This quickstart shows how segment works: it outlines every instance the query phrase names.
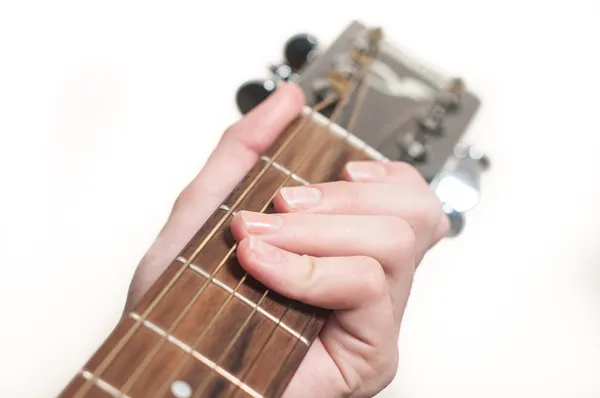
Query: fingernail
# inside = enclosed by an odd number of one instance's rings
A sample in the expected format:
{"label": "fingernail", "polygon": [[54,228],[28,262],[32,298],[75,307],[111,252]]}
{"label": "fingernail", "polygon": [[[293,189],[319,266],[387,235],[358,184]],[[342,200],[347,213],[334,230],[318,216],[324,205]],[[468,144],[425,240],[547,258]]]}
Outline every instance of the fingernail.
{"label": "fingernail", "polygon": [[381,180],[385,177],[386,173],[385,167],[379,163],[369,161],[367,162],[350,162],[346,165],[346,169],[351,179],[355,181],[377,181]]}
{"label": "fingernail", "polygon": [[315,188],[311,187],[306,187],[301,186],[297,187],[287,187],[281,189],[281,193],[282,197],[287,204],[292,208],[297,209],[304,209],[312,207],[319,204],[321,197],[321,191]]}
{"label": "fingernail", "polygon": [[274,247],[263,242],[259,239],[250,235],[249,240],[249,248],[252,253],[256,259],[260,262],[271,263],[276,263],[281,259],[281,255],[280,250]]}
{"label": "fingernail", "polygon": [[244,211],[240,213],[242,221],[248,233],[257,235],[264,234],[275,231],[281,228],[282,224],[282,218],[277,215],[268,214],[253,212]]}

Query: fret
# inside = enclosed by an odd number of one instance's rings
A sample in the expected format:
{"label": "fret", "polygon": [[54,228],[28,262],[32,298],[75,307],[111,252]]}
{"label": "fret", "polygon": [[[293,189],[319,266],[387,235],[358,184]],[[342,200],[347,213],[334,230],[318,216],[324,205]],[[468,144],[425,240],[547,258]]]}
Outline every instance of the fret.
{"label": "fret", "polygon": [[[287,176],[276,169],[261,161],[259,161],[244,178],[238,186],[239,188],[233,191],[223,203],[226,207],[232,207],[237,200],[240,191],[244,192],[252,183],[252,187],[248,194],[238,205],[235,210],[237,211],[244,210],[253,211],[257,212],[262,210],[265,204],[269,203],[270,199],[285,182]],[[266,170],[258,182],[254,183],[253,182],[257,175],[262,171],[264,167]]]}
{"label": "fret", "polygon": [[[194,391],[204,389],[200,396],[231,396],[239,388],[248,395],[258,397],[262,394],[241,379],[247,376],[256,385],[257,371],[265,371],[267,362],[282,363],[277,376],[262,375],[276,385],[287,382],[299,364],[323,324],[326,312],[301,303],[294,302],[266,288],[243,270],[235,255],[235,242],[230,231],[231,216],[241,210],[275,212],[271,199],[281,186],[297,186],[313,180],[300,174],[278,159],[297,151],[305,151],[307,135],[300,144],[290,135],[295,130],[293,125],[281,135],[290,144],[272,152],[257,162],[223,203],[211,215],[134,308],[129,316],[122,319],[106,341],[82,369],[92,375],[85,388],[66,390],[61,396],[74,391],[72,396],[89,397],[95,390],[96,383],[103,382],[132,397],[154,395],[174,397],[170,387],[173,382],[184,390],[187,385]],[[309,115],[294,123],[307,123],[306,131],[321,132],[319,136],[340,139],[313,121]],[[307,164],[317,164],[321,171],[326,167],[314,156],[322,156],[316,148],[305,160]],[[273,345],[285,340],[287,345],[278,352]],[[346,144],[348,154],[360,152]],[[331,145],[331,141],[319,140],[324,144]],[[304,161],[293,157],[298,165]],[[269,373],[277,371],[271,367]],[[260,387],[266,389],[264,382]]]}
{"label": "fret", "polygon": [[198,265],[202,265],[204,269],[211,273],[220,265],[220,260],[225,259],[231,248],[236,242],[230,232],[230,226],[231,218],[229,217],[221,226],[212,238],[207,241],[203,249],[193,258],[192,257],[197,248],[203,241],[210,231],[214,230],[215,228],[227,214],[219,208],[215,210],[202,227],[195,235],[181,252],[179,256],[192,260]]}
{"label": "fret", "polygon": [[[240,386],[242,391],[253,396],[260,396],[224,367],[219,365],[201,352],[170,334],[158,326],[144,319],[143,325],[161,338],[164,338],[174,346],[169,348],[167,357],[177,357],[177,360],[172,367],[167,367],[169,373],[164,375],[164,377],[156,378],[156,373],[161,372],[164,367],[164,362],[161,355],[156,356],[161,359],[155,362],[156,371],[149,368],[147,374],[152,374],[157,381],[138,381],[139,385],[148,385],[148,383],[154,383],[156,388],[149,389],[155,393],[163,392],[168,384],[169,388],[175,383],[180,385],[184,383],[190,388],[193,394],[200,385],[202,380],[212,376],[218,379],[223,379],[236,386]],[[168,381],[174,377],[172,377],[173,369],[182,369],[169,385]],[[141,320],[141,317],[135,313],[128,314],[132,319]],[[197,375],[203,375],[199,379]],[[217,372],[212,375],[212,371]]]}
{"label": "fret", "polygon": [[[264,307],[260,306],[226,284],[215,278],[214,277],[211,281],[218,287],[224,290],[226,293],[234,295],[237,299],[241,300],[251,308],[256,310],[283,329],[292,336],[300,340],[304,344],[308,346],[310,343],[300,333],[284,323],[281,319],[269,312]],[[195,271],[207,279],[210,275],[205,271],[191,263],[189,266],[191,270]],[[275,295],[273,292],[269,292],[269,294],[263,301],[263,306],[265,301],[271,300],[270,296]],[[177,261],[185,263],[188,261],[184,258],[178,256]]]}
{"label": "fret", "polygon": [[[267,394],[267,388],[275,381],[277,372],[273,373],[273,369],[282,370],[287,366],[291,369],[289,374],[293,374],[310,347],[300,344],[300,340],[295,339],[280,328],[275,328],[261,349],[261,353],[246,367],[241,380],[263,395]],[[310,317],[303,325],[303,333],[307,332],[311,324],[319,324],[319,330],[325,318],[319,312],[312,311],[316,317]],[[288,311],[282,321],[292,323],[291,319],[294,315]],[[316,335],[308,336],[310,341],[314,340]],[[237,397],[243,397],[240,391],[234,396]],[[295,351],[303,354],[300,356],[294,354]],[[271,376],[265,377],[270,372]]]}
{"label": "fret", "polygon": [[[296,175],[302,180],[317,183],[333,181],[338,179],[346,163],[350,161],[381,159],[383,157],[374,155],[372,148],[367,152],[368,146],[339,126],[334,124],[329,124],[323,116],[315,116],[316,123],[314,128],[304,130],[292,139],[287,150],[283,151],[276,160],[279,169],[287,174],[292,173]],[[270,160],[273,150],[269,150],[264,157]],[[306,161],[306,153],[310,153],[310,160]]]}
{"label": "fret", "polygon": [[[217,309],[225,303],[229,295],[212,283],[207,283],[207,279],[192,270],[187,269],[164,298],[148,316],[148,320],[165,330],[171,329],[175,321],[185,309],[189,307],[183,319],[171,332],[174,336],[188,344],[192,344],[198,336],[211,321]],[[201,288],[205,290],[194,299]],[[137,308],[135,312],[142,313]]]}
{"label": "fret", "polygon": [[261,156],[261,160],[262,160],[266,163],[268,163],[273,167],[281,171],[287,175],[291,177],[291,179],[303,185],[310,185],[310,182],[309,182],[298,176],[297,175],[275,161],[266,156]]}
{"label": "fret", "polygon": [[[119,371],[105,371],[102,378],[98,377],[94,380],[95,386],[88,390],[87,397],[141,397],[160,392],[178,364],[186,364],[187,368],[172,381],[184,381],[194,390],[203,379],[210,376],[213,371],[217,373],[222,380],[234,387],[238,386],[247,394],[254,397],[261,396],[225,369],[216,365],[212,360],[182,341],[169,334],[163,329],[147,320],[142,321],[139,315],[135,313],[130,313],[128,318],[123,319],[120,328],[127,329],[132,326],[133,320],[142,322],[142,327],[135,332],[135,336],[115,360],[119,366],[114,368]],[[162,338],[169,344],[163,344],[147,368],[133,384],[130,390],[124,395],[121,389],[130,377],[137,364],[149,346],[156,346]],[[91,362],[84,368],[89,369],[81,372],[81,377],[75,378],[63,394],[73,394],[79,389],[86,379],[92,379],[95,363]],[[125,330],[121,330],[119,334],[124,334]],[[168,394],[164,397],[173,397]],[[123,366],[127,363],[131,366]]]}
{"label": "fret", "polygon": [[[92,398],[114,398],[119,394],[119,390],[108,383],[101,379],[95,380],[93,385],[88,392],[87,397]],[[66,388],[64,392],[69,395],[74,395],[78,389],[82,387],[87,380],[91,379],[91,372],[83,371],[78,374]],[[125,396],[122,398],[129,398],[131,397]]]}

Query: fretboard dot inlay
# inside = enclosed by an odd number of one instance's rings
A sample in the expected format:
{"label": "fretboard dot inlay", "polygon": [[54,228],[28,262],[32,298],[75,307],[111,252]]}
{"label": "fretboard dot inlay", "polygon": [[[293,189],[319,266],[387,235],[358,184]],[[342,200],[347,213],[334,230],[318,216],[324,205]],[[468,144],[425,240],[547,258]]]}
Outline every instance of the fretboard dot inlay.
{"label": "fretboard dot inlay", "polygon": [[191,387],[187,382],[179,380],[175,380],[171,385],[171,391],[175,398],[189,398],[192,396],[192,392],[193,392]]}

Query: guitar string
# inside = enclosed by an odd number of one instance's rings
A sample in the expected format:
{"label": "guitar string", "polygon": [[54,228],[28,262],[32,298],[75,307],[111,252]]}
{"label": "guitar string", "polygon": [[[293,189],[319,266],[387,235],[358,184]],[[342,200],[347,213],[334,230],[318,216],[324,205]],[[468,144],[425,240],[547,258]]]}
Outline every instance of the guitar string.
{"label": "guitar string", "polygon": [[[357,84],[358,88],[356,98],[351,112],[348,131],[349,135],[352,134],[356,121],[357,115],[359,114],[367,92],[368,84],[368,74],[361,82]],[[279,318],[277,323],[275,326],[270,332],[267,338],[250,364],[242,373],[239,377],[240,382],[244,382],[244,379],[251,370],[260,357],[278,328],[280,323],[282,322],[287,312],[291,307],[291,303],[290,301]],[[313,311],[300,332],[300,336],[304,336],[304,333],[308,328],[311,323],[316,311]],[[295,339],[291,352],[293,352],[300,339]],[[286,357],[281,365],[287,363],[288,358]],[[229,396],[229,397],[236,393],[235,389]],[[267,385],[267,387],[270,383],[270,379]],[[345,139],[343,142],[347,142]],[[272,200],[271,198],[268,203]]]}
{"label": "guitar string", "polygon": [[[256,312],[268,294],[270,290],[266,288],[261,297],[243,323],[238,329],[236,333],[219,357],[215,362],[214,368],[220,365],[225,358]],[[295,170],[285,177],[279,187],[275,189],[271,196],[266,202],[260,212],[264,212],[269,206],[279,190],[287,184]],[[214,320],[221,314],[225,307],[226,302],[220,308],[203,333],[194,343],[194,347],[201,342],[202,338],[206,336],[206,332],[211,326]],[[347,91],[343,93],[341,101],[336,106],[334,112],[345,107],[351,91],[351,86]],[[193,396],[194,397],[198,396],[206,388],[211,377],[206,377],[198,387]],[[165,383],[163,387],[168,386],[173,376],[192,358],[188,356],[184,361]],[[309,153],[306,153],[300,160],[295,168],[298,169],[310,158]],[[320,126],[316,128],[319,130],[329,127],[334,122],[332,118],[326,126]],[[246,272],[242,279],[241,284],[245,280],[248,275]],[[233,297],[234,292],[232,292],[227,299]],[[233,248],[234,249],[238,246],[235,244]],[[281,322],[281,317],[278,322]]]}
{"label": "guitar string", "polygon": [[[176,329],[197,300],[206,290],[214,278],[222,268],[236,249],[235,244],[227,253],[210,276],[198,290],[173,322],[169,328],[165,331],[167,335],[171,335]],[[160,349],[167,342],[167,336],[162,336],[160,340],[154,345],[152,350],[145,356],[143,361],[129,377],[121,388],[118,397],[123,397],[143,372],[145,368],[149,365]],[[246,279],[246,274],[237,284],[233,291],[229,295],[221,309],[225,308],[226,304],[233,298]],[[209,331],[211,326],[207,326],[203,335],[204,337]],[[217,319],[218,313],[211,319],[211,323]],[[188,263],[192,263],[195,257],[194,253]],[[223,222],[221,225],[218,225],[214,228],[222,228]],[[324,105],[318,103],[319,109]],[[231,209],[235,209],[236,205],[234,204]],[[303,131],[307,128],[305,127],[299,131]],[[195,344],[191,347],[194,348]]]}
{"label": "guitar string", "polygon": [[[198,254],[206,245],[216,232],[220,228],[257,183],[289,144],[308,124],[310,118],[306,117],[282,144],[275,153],[269,162],[264,165],[262,169],[238,198],[217,224],[196,248],[186,263],[182,265],[179,271],[171,278],[167,284],[151,302],[148,307],[135,323],[108,353],[83,385],[79,387],[73,398],[81,398],[97,380],[99,377],[108,367],[135,333],[139,329],[150,313],[159,303],[173,285],[185,271]],[[331,98],[316,105],[310,111],[317,112],[335,101],[335,98]],[[217,268],[205,285],[211,281],[218,270]]]}
{"label": "guitar string", "polygon": [[[358,115],[366,97],[367,90],[369,86],[368,82],[369,77],[368,73],[358,85],[359,86],[354,105],[351,113],[347,131],[348,131],[348,136],[350,136],[356,125]],[[259,351],[255,356],[249,367],[247,368],[239,378],[239,381],[243,383],[244,379],[252,369],[266,348],[268,344],[288,310],[291,308],[292,302],[289,302],[279,320],[275,328],[272,329],[267,339]],[[296,339],[293,344],[291,349],[279,367],[280,370],[274,374],[272,378],[266,383],[266,391],[268,391],[271,385],[288,362],[300,341],[300,339]],[[319,309],[314,309],[306,321],[299,336],[304,336],[304,334],[313,321]],[[228,396],[230,397],[237,391],[235,390]]]}
{"label": "guitar string", "polygon": [[[110,364],[139,327],[144,322],[148,315],[156,306],[176,281],[185,271],[197,255],[205,246],[208,241],[224,223],[231,214],[252,188],[260,179],[266,171],[294,138],[302,131],[308,122],[307,122],[297,128],[275,153],[270,161],[266,164],[258,175],[240,196],[204,240],[196,249],[192,255],[170,281],[154,299],[143,314],[136,320],[136,324],[131,327],[123,338],[122,337],[116,345],[103,360],[87,382],[77,390],[75,397],[79,397],[88,390],[94,382]],[[335,109],[334,114],[339,113],[349,98],[345,96]],[[200,292],[200,294],[225,262],[223,260],[220,265],[206,282]],[[314,114],[316,105],[313,109]],[[311,120],[307,118],[304,120]],[[230,253],[234,250],[230,250]]]}
{"label": "guitar string", "polygon": [[[223,361],[231,348],[237,340],[254,314],[258,309],[270,290],[266,290],[263,294],[258,302],[246,319],[242,326],[238,330],[233,338],[215,363],[215,368]],[[248,275],[246,273],[235,288],[229,295],[226,301],[220,307],[218,311],[213,317],[202,333],[193,343],[192,348],[195,348],[203,339],[219,316],[236,293],[238,288],[242,285]],[[167,380],[155,395],[160,396],[160,393],[168,387],[170,381],[191,358],[193,356],[189,355],[175,369]],[[278,189],[276,189],[263,207],[260,212],[264,212],[271,203],[279,189],[287,183],[292,175],[287,175],[281,184]],[[348,92],[344,93],[346,100],[337,104],[336,109],[342,109],[345,105],[347,101],[348,95],[351,90],[348,90]],[[297,167],[300,167],[308,157],[308,154],[302,158]],[[230,250],[226,257],[228,258],[238,245],[236,244]],[[198,391],[202,391],[206,387],[204,382],[199,387]],[[334,123],[331,119],[328,124]],[[323,128],[320,125],[318,129]]]}

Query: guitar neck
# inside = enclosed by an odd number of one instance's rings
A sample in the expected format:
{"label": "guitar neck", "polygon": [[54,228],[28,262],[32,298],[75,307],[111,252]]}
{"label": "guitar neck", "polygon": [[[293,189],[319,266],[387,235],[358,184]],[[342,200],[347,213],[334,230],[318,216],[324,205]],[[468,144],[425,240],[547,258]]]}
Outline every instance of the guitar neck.
{"label": "guitar neck", "polygon": [[59,396],[65,398],[78,397],[250,397],[278,396],[282,394],[323,325],[327,312],[283,297],[269,290],[245,273],[234,256],[236,246],[229,229],[231,218],[239,210],[273,212],[272,199],[281,187],[338,180],[344,166],[348,161],[382,159],[378,152],[313,110],[305,108],[303,114],[286,129],[173,261],[132,311],[125,315],[108,338]]}

